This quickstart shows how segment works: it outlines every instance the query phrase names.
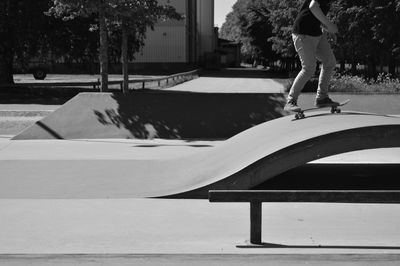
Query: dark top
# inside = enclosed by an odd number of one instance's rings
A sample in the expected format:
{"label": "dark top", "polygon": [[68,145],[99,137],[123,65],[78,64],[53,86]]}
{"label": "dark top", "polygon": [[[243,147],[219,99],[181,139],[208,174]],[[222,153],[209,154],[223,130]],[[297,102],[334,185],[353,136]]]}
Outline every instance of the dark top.
{"label": "dark top", "polygon": [[[309,7],[311,0],[305,0],[297,17],[294,22],[293,33],[297,34],[301,34],[313,36],[318,36],[322,35],[321,23],[312,13]],[[323,13],[326,15],[329,10],[329,0],[314,0],[318,2]]]}

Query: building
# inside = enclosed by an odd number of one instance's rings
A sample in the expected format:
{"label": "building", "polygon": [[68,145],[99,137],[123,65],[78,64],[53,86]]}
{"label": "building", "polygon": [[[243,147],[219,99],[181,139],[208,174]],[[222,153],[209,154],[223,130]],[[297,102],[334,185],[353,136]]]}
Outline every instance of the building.
{"label": "building", "polygon": [[178,12],[184,15],[184,19],[180,21],[171,21],[161,22],[156,25],[154,31],[150,30],[146,33],[145,45],[141,51],[135,55],[135,60],[132,62],[135,68],[145,68],[150,66],[165,69],[177,68],[201,64],[209,54],[213,53],[216,49],[217,43],[217,38],[214,28],[214,0],[160,0],[160,3],[167,3],[175,7]]}

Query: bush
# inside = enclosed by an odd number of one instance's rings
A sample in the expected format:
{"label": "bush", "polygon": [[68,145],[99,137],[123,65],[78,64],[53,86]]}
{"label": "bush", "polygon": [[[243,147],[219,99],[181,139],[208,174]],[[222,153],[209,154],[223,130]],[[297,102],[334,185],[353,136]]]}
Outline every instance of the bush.
{"label": "bush", "polygon": [[[356,76],[336,74],[332,77],[329,90],[331,92],[354,93],[400,93],[400,79],[394,78],[389,74],[384,73],[380,73],[376,79],[366,79],[361,76]],[[316,92],[318,85],[318,78],[313,78],[304,86],[303,92]],[[294,80],[293,78],[288,84],[286,91],[289,91]]]}
{"label": "bush", "polygon": [[338,74],[333,77],[331,83],[330,87],[330,91],[337,92],[343,92],[366,93],[400,93],[400,80],[394,78],[389,74],[384,73],[380,73],[376,79],[366,79],[362,77],[357,76],[343,75]]}
{"label": "bush", "polygon": [[332,79],[331,81],[329,90],[333,92],[364,92],[368,91],[368,85],[366,81],[362,77],[346,75],[335,75]]}

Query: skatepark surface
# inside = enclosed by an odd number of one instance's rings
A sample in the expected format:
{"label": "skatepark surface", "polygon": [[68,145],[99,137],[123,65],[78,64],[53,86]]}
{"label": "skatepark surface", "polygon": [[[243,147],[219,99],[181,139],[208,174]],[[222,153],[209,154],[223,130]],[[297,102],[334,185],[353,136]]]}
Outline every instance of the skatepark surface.
{"label": "skatepark surface", "polygon": [[[119,163],[123,163],[130,175],[136,171],[135,161],[154,161],[144,169],[139,169],[145,173],[162,162],[195,158],[202,154],[202,161],[215,149],[226,149],[226,141],[140,140],[50,140],[14,141],[8,136],[1,136],[0,141],[1,185],[0,216],[6,218],[0,220],[0,254],[148,254],[297,254],[399,254],[400,248],[399,205],[291,203],[280,203],[264,204],[263,231],[263,240],[272,245],[255,249],[248,248],[242,249],[235,247],[249,238],[249,204],[210,203],[206,200],[174,199],[150,199],[123,197],[117,195],[82,197],[88,188],[98,192],[109,186],[106,179],[99,179],[97,185],[84,178],[90,168],[79,168],[96,161],[97,166],[109,162],[104,168],[91,169],[96,177],[107,176],[113,179],[120,175]],[[56,179],[66,171],[71,171],[80,177],[80,186],[75,194],[40,195],[40,191],[46,191],[46,182],[11,188],[7,182],[14,182],[21,178],[21,173],[28,176],[41,168],[46,168],[41,173]],[[400,156],[400,148],[387,148],[346,153],[319,160],[313,163],[352,162],[396,164]],[[254,135],[244,146],[249,146],[251,141],[259,143],[262,137]],[[54,182],[50,187],[62,194],[63,190]],[[14,172],[4,170],[12,163]],[[130,191],[144,191],[139,188],[131,187]],[[63,169],[59,167],[63,162],[68,162]],[[71,188],[64,184],[64,192]],[[330,132],[329,126],[323,129]],[[355,121],[348,115],[349,121]]]}
{"label": "skatepark surface", "polygon": [[[261,248],[237,248],[236,244],[243,244],[249,237],[249,205],[242,203],[211,203],[206,199],[175,199],[143,198],[180,193],[213,184],[246,169],[251,170],[271,154],[281,151],[294,154],[297,162],[279,169],[296,167],[299,163],[322,164],[400,164],[400,149],[390,133],[400,125],[399,118],[395,117],[352,112],[336,115],[317,112],[300,121],[294,121],[291,115],[253,127],[227,140],[106,139],[34,140],[11,140],[12,135],[0,135],[0,229],[0,265],[21,265],[28,261],[34,265],[72,265],[79,261],[87,264],[107,261],[111,264],[124,265],[134,261],[139,265],[298,265],[298,261],[307,261],[309,265],[379,265],[396,265],[400,252],[400,204],[269,203],[263,205],[262,240],[268,244]],[[369,147],[369,150],[356,151],[358,146],[335,147],[334,136],[344,137],[346,144],[356,137],[362,139],[362,149]],[[301,157],[301,150],[291,149],[301,142],[312,154]],[[381,134],[388,137],[388,143],[373,138]],[[326,142],[327,151],[318,151],[319,144]],[[281,159],[276,165],[285,165]],[[384,144],[388,147],[373,147]]]}

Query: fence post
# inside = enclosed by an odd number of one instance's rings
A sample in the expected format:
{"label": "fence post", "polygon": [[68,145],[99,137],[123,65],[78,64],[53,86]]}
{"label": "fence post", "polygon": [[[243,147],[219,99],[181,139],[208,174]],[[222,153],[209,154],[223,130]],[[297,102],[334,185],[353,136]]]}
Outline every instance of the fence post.
{"label": "fence post", "polygon": [[258,244],[258,245],[262,244],[262,202],[258,201],[251,201],[250,204],[250,243],[253,244]]}

